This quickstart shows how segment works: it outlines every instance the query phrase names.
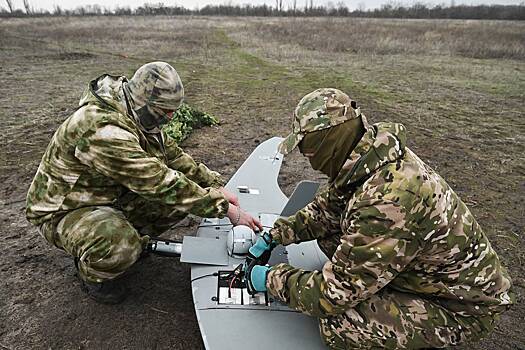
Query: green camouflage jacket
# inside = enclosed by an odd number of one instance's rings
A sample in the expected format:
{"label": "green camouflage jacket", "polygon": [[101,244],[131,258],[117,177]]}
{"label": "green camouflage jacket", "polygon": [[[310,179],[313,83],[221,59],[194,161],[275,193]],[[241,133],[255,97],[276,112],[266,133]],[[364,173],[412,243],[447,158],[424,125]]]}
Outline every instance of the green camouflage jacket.
{"label": "green camouflage jacket", "polygon": [[204,217],[224,217],[228,208],[228,202],[216,188],[223,184],[219,174],[210,170],[202,164],[198,164],[178,147],[175,142],[164,134],[151,134],[143,132],[129,115],[122,87],[127,78],[104,75],[90,82],[79,103],[80,107],[58,128],[46,150],[27,195],[26,215],[31,224],[40,225],[58,214],[82,207],[100,205],[116,205],[119,197],[129,190],[147,199],[171,206],[175,209]]}
{"label": "green camouflage jacket", "polygon": [[442,178],[406,147],[405,129],[402,124],[381,123],[370,126],[365,121],[366,132],[334,181],[307,206],[292,217],[278,220],[271,233],[276,241],[284,245],[316,239],[330,259],[320,271],[309,272],[284,264],[273,266],[268,274],[267,286],[270,293],[293,308],[313,316],[322,317],[342,313],[386,287],[427,297],[458,313],[465,315],[486,315],[504,309],[513,302],[514,297],[510,291],[511,281],[484,233],[466,206]]}

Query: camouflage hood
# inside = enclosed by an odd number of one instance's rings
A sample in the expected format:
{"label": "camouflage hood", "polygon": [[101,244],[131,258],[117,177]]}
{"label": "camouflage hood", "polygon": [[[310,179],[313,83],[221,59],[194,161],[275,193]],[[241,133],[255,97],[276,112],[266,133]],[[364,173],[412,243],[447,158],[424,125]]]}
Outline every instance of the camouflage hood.
{"label": "camouflage hood", "polygon": [[124,84],[124,92],[133,116],[138,123],[142,130],[148,133],[159,133],[162,126],[169,122],[170,118],[167,112],[172,112],[178,109],[184,97],[184,89],[180,77],[175,69],[169,64],[165,62],[152,62],[144,65],[139,68],[128,82]]}
{"label": "camouflage hood", "polygon": [[132,118],[141,130],[148,133],[159,133],[162,126],[169,121],[166,111],[175,111],[180,105],[184,96],[184,90],[179,75],[172,66],[164,62],[151,62],[140,67],[129,81],[126,77],[105,74],[90,82],[80,101],[80,106],[90,103],[98,103],[117,111]]}
{"label": "camouflage hood", "polygon": [[125,99],[123,89],[123,83],[128,81],[124,76],[114,76],[105,74],[89,82],[89,83],[80,100],[79,107],[89,103],[94,103],[101,104],[122,114],[127,115],[128,113],[127,105]]}
{"label": "camouflage hood", "polygon": [[366,118],[362,116],[366,132],[350,155],[348,159],[344,164],[334,181],[335,187],[340,190],[344,190],[358,185],[363,181],[371,174],[386,164],[394,162],[403,157],[405,152],[406,140],[406,131],[404,125],[397,123],[381,123],[370,125],[367,122]]}

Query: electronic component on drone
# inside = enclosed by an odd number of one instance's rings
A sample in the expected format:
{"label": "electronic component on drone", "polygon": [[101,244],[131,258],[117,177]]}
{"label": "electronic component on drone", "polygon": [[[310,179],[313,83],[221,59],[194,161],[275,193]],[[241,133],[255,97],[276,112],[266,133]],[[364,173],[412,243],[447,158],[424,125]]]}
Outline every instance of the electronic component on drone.
{"label": "electronic component on drone", "polygon": [[244,277],[243,264],[240,264],[236,269],[228,271],[218,271],[218,276],[217,299],[218,304],[237,305],[249,305],[253,306],[256,305],[269,306],[270,304],[267,293],[263,292],[259,292],[252,295],[248,291],[246,279]]}
{"label": "electronic component on drone", "polygon": [[147,251],[157,254],[166,256],[170,256],[179,257],[182,252],[182,242],[167,239],[163,239],[152,237],[151,236],[147,246]]}

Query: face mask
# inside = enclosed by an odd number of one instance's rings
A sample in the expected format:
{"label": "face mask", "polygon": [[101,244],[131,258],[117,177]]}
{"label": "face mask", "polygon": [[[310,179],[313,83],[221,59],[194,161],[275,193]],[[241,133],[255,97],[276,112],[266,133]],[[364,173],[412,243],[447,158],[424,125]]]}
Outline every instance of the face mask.
{"label": "face mask", "polygon": [[311,165],[314,170],[322,171],[323,168],[327,168],[328,164],[330,161],[330,156],[327,154],[330,153],[331,147],[326,147],[329,142],[327,139],[330,129],[325,129],[323,130],[306,134],[304,138],[299,145],[300,152],[308,158]]}
{"label": "face mask", "polygon": [[152,132],[157,129],[160,131],[160,128],[169,121],[169,119],[166,113],[160,109],[150,107],[149,105],[146,105],[136,111],[139,121],[142,127],[147,131]]}
{"label": "face mask", "polygon": [[320,171],[326,175],[329,176],[330,180],[334,180],[349,155],[364,134],[364,127],[361,118],[356,118],[330,128],[306,134],[304,138],[299,145],[299,149],[303,155],[307,156],[313,169]]}

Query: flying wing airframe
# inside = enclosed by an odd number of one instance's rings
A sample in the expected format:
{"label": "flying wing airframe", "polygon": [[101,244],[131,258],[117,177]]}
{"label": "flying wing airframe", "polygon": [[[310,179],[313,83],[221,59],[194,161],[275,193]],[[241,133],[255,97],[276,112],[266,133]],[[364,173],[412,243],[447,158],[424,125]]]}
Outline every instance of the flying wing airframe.
{"label": "flying wing airframe", "polygon": [[[152,250],[171,251],[176,255],[181,254],[181,262],[191,263],[191,282],[194,305],[205,349],[216,350],[245,349],[248,341],[253,349],[299,349],[310,350],[326,348],[319,334],[318,320],[296,311],[275,300],[267,293],[250,294],[245,284],[241,278],[234,279],[235,271],[245,262],[245,256],[234,254],[227,244],[232,244],[232,226],[228,218],[222,219],[202,219],[195,236],[185,236],[182,244],[158,241]],[[277,178],[281,167],[283,156],[277,152],[277,147],[282,138],[274,137],[262,143],[255,149],[229,181],[225,187],[238,196],[241,208],[260,220],[266,232],[279,217],[292,215],[311,201],[318,188],[318,183],[305,181],[299,183],[289,201],[278,186]],[[269,262],[272,265],[282,261],[307,270],[320,270],[327,259],[314,240],[284,247],[280,245],[274,249]],[[233,242],[241,241],[233,235]]]}

